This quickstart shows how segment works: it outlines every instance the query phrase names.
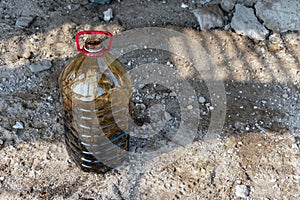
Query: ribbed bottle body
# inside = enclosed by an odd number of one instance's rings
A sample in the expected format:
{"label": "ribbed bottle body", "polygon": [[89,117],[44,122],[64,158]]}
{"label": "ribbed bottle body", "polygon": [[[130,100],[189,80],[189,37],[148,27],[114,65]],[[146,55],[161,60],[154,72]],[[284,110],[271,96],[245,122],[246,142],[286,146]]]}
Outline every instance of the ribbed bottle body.
{"label": "ribbed bottle body", "polygon": [[128,143],[129,137],[127,133],[128,123],[128,102],[131,91],[130,79],[124,66],[109,53],[106,53],[98,57],[91,57],[80,54],[75,57],[63,70],[60,77],[60,84],[65,132],[65,140],[67,149],[70,156],[76,164],[85,171],[104,172],[111,168],[115,168],[122,164],[127,157]]}

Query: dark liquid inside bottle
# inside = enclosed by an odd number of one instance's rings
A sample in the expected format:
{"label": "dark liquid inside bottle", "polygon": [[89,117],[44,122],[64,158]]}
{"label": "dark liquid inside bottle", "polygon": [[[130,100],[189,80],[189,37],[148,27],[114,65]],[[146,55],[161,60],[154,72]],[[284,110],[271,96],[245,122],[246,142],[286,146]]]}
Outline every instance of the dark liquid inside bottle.
{"label": "dark liquid inside bottle", "polygon": [[[89,172],[103,173],[112,168],[118,167],[127,159],[128,143],[129,137],[126,132],[128,127],[128,99],[131,92],[131,82],[123,65],[108,53],[102,55],[97,57],[95,56],[91,57],[80,54],[65,67],[60,78],[60,82],[62,101],[64,111],[65,133],[65,137],[66,147],[71,158],[82,170]],[[91,51],[96,52],[98,43],[93,40]],[[99,52],[102,48],[99,44]]]}

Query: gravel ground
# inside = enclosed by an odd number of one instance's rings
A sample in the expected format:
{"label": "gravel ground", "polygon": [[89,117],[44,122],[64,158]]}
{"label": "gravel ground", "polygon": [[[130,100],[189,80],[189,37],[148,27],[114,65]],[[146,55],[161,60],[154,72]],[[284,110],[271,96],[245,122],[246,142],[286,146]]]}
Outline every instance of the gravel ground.
{"label": "gravel ground", "polygon": [[[266,199],[300,199],[300,134],[300,36],[299,32],[272,33],[267,40],[257,41],[238,35],[231,30],[225,31],[221,29],[205,31],[199,31],[199,25],[192,13],[182,7],[182,1],[114,1],[109,5],[96,5],[83,0],[69,0],[61,2],[41,0],[0,1],[0,14],[1,20],[0,53],[0,199]],[[87,29],[98,29],[110,31],[116,36],[116,41],[131,30],[150,26],[163,27],[168,30],[176,31],[199,43],[203,48],[199,50],[206,58],[215,69],[216,77],[212,82],[207,79],[208,75],[197,71],[197,66],[175,53],[190,50],[183,46],[174,47],[171,52],[147,47],[124,54],[120,59],[130,72],[147,63],[161,64],[160,73],[166,68],[179,74],[179,86],[173,90],[160,86],[140,84],[141,80],[133,78],[134,86],[130,104],[131,114],[135,122],[131,135],[140,137],[132,137],[130,151],[141,157],[131,164],[104,174],[93,174],[80,171],[69,158],[64,145],[63,128],[60,99],[58,88],[58,77],[63,67],[76,53],[74,35],[79,31]],[[188,121],[196,126],[194,141],[182,146],[177,146],[146,161],[142,160],[143,153],[167,145],[173,133],[184,136],[188,130],[180,129],[179,125]],[[177,92],[181,90],[183,83],[188,83],[192,90],[186,104],[180,104]],[[214,103],[220,94],[211,92],[209,84],[220,84],[224,86],[223,105]],[[221,121],[222,129],[215,129],[218,135],[212,139],[205,138],[209,132],[214,130],[214,121]],[[114,18],[109,22],[104,22],[102,13],[109,8],[113,8]],[[142,135],[148,129],[162,131],[156,137],[148,138]],[[186,110],[196,113],[198,122],[191,116],[187,119],[183,116]],[[113,48],[126,51],[124,44],[114,43]],[[222,124],[222,115],[226,118]]]}

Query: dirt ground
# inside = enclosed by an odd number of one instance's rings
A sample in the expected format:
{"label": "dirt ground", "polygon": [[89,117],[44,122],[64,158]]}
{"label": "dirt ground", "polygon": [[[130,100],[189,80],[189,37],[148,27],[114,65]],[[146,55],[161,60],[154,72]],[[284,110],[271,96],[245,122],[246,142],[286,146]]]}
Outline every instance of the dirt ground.
{"label": "dirt ground", "polygon": [[[300,193],[300,44],[300,35],[297,31],[271,35],[268,40],[258,42],[230,31],[219,30],[199,31],[199,25],[191,12],[181,7],[182,1],[171,0],[165,1],[113,1],[108,5],[99,5],[90,3],[86,0],[67,0],[62,2],[41,0],[19,0],[13,1],[1,0],[0,5],[1,31],[0,42],[0,199],[173,199],[300,199]],[[63,123],[58,84],[58,77],[63,67],[76,53],[74,35],[79,31],[90,29],[107,30],[120,37],[127,31],[150,26],[163,28],[180,32],[201,44],[204,52],[216,70],[218,79],[212,82],[224,85],[225,93],[224,105],[215,105],[212,100],[219,94],[210,93],[203,74],[199,73],[193,64],[169,52],[157,49],[146,48],[130,52],[120,58],[129,71],[143,64],[158,63],[170,67],[181,75],[182,80],[189,83],[195,94],[189,97],[191,102],[198,102],[195,107],[186,107],[195,110],[200,119],[194,141],[187,145],[162,154],[144,163],[137,163],[103,174],[86,173],[79,170],[69,158],[64,145]],[[178,99],[174,99],[167,88],[143,85],[134,89],[130,104],[133,117],[138,127],[145,127],[154,120],[151,114],[161,110],[158,105],[165,104],[164,117],[169,119],[171,128],[166,128],[167,136],[179,130],[179,123],[184,120],[178,109]],[[131,139],[131,151],[142,152],[153,148],[166,138],[159,137],[152,139]],[[223,113],[225,120],[221,130],[217,129],[217,137],[212,140],[204,139],[215,119],[221,121]],[[42,61],[50,61],[51,65],[46,70],[34,72],[30,67]],[[16,22],[22,16],[31,17],[32,20],[28,27],[16,27]],[[109,8],[113,8],[114,16],[110,22],[104,22],[102,13]],[[219,110],[220,119],[211,116]],[[141,134],[136,130],[132,129],[133,134]],[[171,52],[181,51],[180,47]],[[147,109],[138,109],[143,105]],[[193,7],[198,6],[189,2]]]}

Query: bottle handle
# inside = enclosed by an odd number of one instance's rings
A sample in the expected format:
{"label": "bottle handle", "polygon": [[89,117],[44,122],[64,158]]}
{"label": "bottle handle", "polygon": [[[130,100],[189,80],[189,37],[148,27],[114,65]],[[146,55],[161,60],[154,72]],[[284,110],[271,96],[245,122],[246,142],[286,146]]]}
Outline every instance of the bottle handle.
{"label": "bottle handle", "polygon": [[110,51],[110,50],[112,46],[113,35],[109,32],[105,31],[91,30],[87,30],[89,31],[83,31],[79,32],[75,35],[76,45],[78,51],[84,53],[84,55],[88,55],[89,52],[85,50],[85,48],[84,47],[80,47],[79,41],[79,37],[82,35],[88,34],[101,35],[106,35],[110,37],[109,43],[107,48],[106,48],[101,52],[104,53]]}

